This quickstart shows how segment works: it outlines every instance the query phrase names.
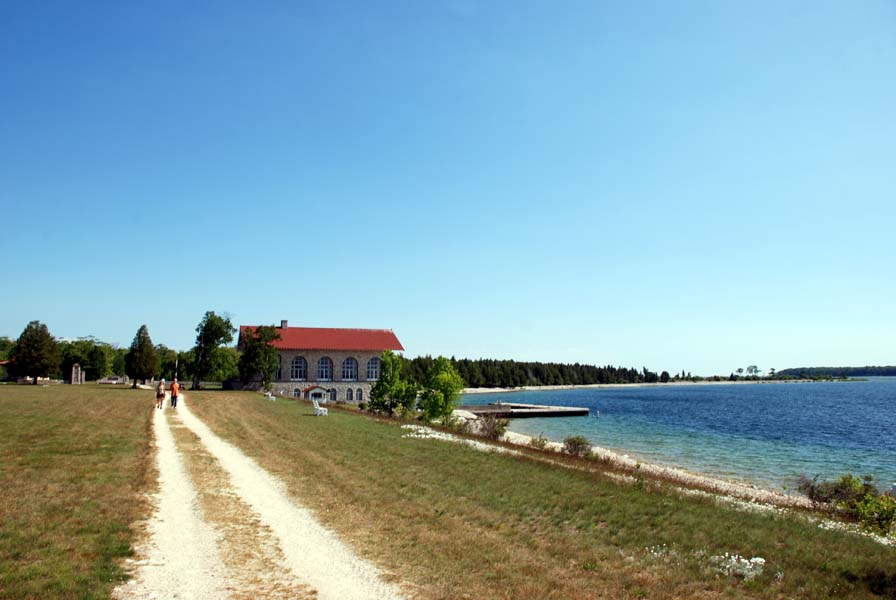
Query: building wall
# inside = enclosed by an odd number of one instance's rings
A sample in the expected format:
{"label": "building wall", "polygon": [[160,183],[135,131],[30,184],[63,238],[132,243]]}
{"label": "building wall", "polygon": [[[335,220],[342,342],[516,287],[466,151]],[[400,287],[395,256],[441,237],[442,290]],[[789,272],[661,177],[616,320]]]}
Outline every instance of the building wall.
{"label": "building wall", "polygon": [[[351,403],[359,402],[357,395],[361,391],[361,401],[365,402],[369,400],[370,391],[376,380],[367,380],[367,369],[368,361],[373,358],[380,358],[382,352],[366,351],[280,351],[281,364],[280,377],[272,382],[272,390],[275,395],[293,397],[297,390],[303,390],[313,385],[318,385],[329,390],[336,390],[336,402],[347,402],[347,390],[352,389]],[[307,374],[304,380],[290,380],[292,359],[297,356],[303,356],[307,363]],[[342,373],[343,360],[352,356],[357,362],[357,372],[354,380],[343,380]],[[332,360],[332,377],[327,381],[318,379],[318,361],[325,356]]]}

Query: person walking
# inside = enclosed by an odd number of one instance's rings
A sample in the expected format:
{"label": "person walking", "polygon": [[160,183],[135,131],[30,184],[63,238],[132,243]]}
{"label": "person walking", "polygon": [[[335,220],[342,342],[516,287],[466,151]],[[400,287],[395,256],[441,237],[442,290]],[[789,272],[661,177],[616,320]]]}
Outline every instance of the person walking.
{"label": "person walking", "polygon": [[156,394],[157,408],[162,410],[163,406],[163,402],[165,397],[165,391],[164,380],[161,380],[158,385],[156,390]]}
{"label": "person walking", "polygon": [[177,381],[177,378],[175,377],[170,387],[171,397],[171,407],[176,410],[179,397],[179,389],[180,387]]}

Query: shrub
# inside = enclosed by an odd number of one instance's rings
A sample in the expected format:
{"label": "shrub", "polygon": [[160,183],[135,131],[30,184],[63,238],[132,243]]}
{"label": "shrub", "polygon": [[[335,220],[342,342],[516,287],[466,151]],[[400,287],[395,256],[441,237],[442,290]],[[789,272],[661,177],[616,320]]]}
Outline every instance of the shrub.
{"label": "shrub", "polygon": [[798,489],[809,497],[814,504],[826,504],[831,511],[839,511],[860,521],[864,528],[882,534],[887,535],[896,523],[896,500],[890,494],[881,494],[872,483],[872,477],[868,476],[861,479],[847,473],[835,482],[819,481],[817,476],[810,480],[805,475],[800,478]]}
{"label": "shrub", "polygon": [[544,450],[547,445],[548,440],[544,436],[540,434],[539,436],[530,440],[530,446],[536,449],[540,450]]}
{"label": "shrub", "polygon": [[591,446],[589,440],[583,436],[578,435],[576,436],[570,436],[564,439],[564,452],[573,456],[582,457],[587,457],[591,452]]}
{"label": "shrub", "polygon": [[358,405],[359,410],[362,411],[366,410],[367,406],[367,403],[363,402],[359,402]]}
{"label": "shrub", "polygon": [[864,527],[868,529],[884,535],[887,535],[896,523],[896,499],[889,495],[875,495],[869,494],[856,505],[856,513]]}
{"label": "shrub", "polygon": [[824,503],[851,513],[855,512],[858,503],[868,495],[877,493],[876,488],[871,484],[872,478],[867,475],[863,480],[848,473],[835,482],[819,481],[817,475],[811,480],[804,475],[800,479],[798,486],[799,491],[807,495],[812,502],[817,504]]}
{"label": "shrub", "polygon": [[499,440],[505,433],[510,420],[505,419],[497,419],[493,414],[489,414],[479,419],[478,428],[480,434],[490,440]]}

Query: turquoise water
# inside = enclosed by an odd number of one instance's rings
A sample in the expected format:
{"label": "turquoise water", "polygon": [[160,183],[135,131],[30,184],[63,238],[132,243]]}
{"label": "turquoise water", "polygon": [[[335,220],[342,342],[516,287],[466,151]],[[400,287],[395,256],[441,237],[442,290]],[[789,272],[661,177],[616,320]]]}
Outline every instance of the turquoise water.
{"label": "turquoise water", "polygon": [[682,467],[696,472],[754,484],[773,489],[793,489],[800,474],[831,479],[848,472],[858,475],[872,475],[879,486],[888,489],[896,480],[896,378],[875,378],[865,381],[815,383],[635,387],[518,392],[464,396],[464,403],[519,402],[548,405],[589,407],[593,416],[512,420],[509,430],[559,441],[570,435],[584,435],[592,444],[608,448],[646,462]]}

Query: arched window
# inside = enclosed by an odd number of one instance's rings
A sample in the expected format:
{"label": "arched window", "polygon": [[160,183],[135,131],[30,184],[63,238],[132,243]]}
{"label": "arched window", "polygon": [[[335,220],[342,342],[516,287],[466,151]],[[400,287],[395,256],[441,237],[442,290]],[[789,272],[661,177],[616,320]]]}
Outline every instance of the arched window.
{"label": "arched window", "polygon": [[350,388],[346,390],[346,402],[353,402],[353,390]]}
{"label": "arched window", "polygon": [[330,400],[335,403],[337,402],[337,391],[335,388],[331,388],[329,391]]}
{"label": "arched window", "polygon": [[302,394],[302,390],[298,388],[295,388],[293,392],[293,397],[296,398],[301,398]]}
{"label": "arched window", "polygon": [[357,379],[357,361],[352,357],[348,357],[343,361],[342,368],[342,380],[349,381],[353,381]]}
{"label": "arched window", "polygon": [[367,380],[378,380],[380,375],[380,367],[381,363],[379,358],[375,357],[369,360],[367,366]]}
{"label": "arched window", "polygon": [[325,356],[319,359],[318,364],[318,380],[323,381],[328,381],[332,379],[333,364],[330,358]]}
{"label": "arched window", "polygon": [[356,389],[356,399],[359,403],[363,401],[363,393],[361,388]]}
{"label": "arched window", "polygon": [[297,355],[291,362],[290,369],[290,379],[294,381],[304,381],[307,377],[307,362],[305,358]]}

